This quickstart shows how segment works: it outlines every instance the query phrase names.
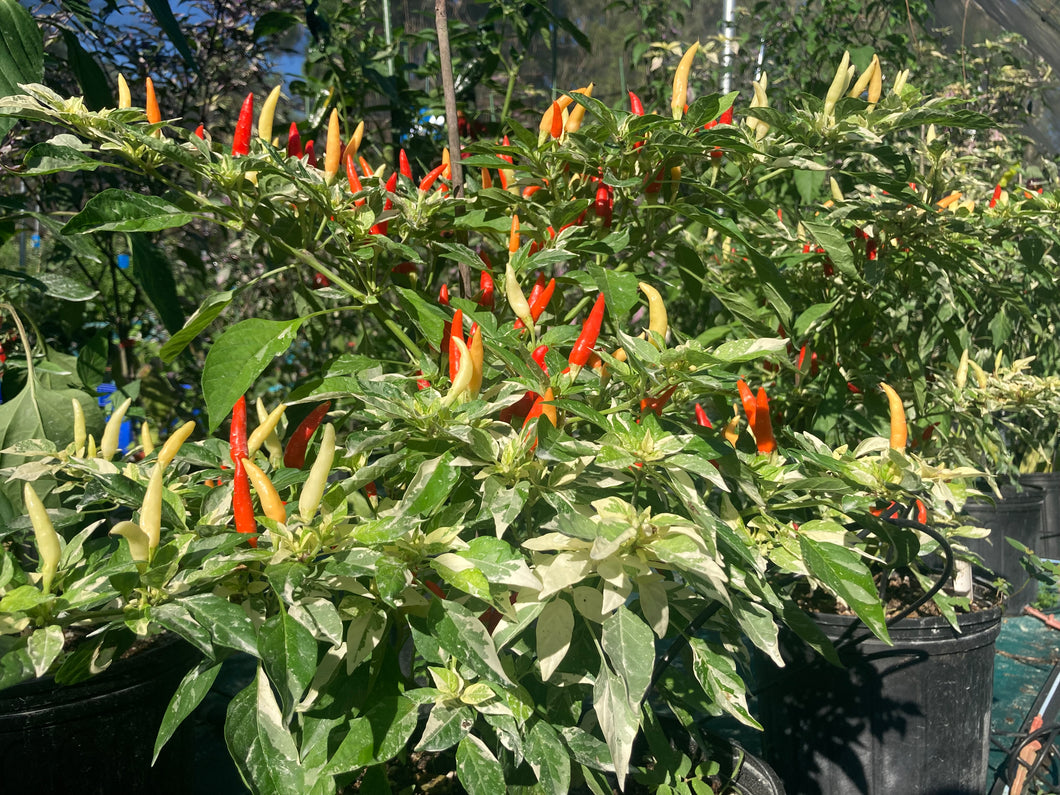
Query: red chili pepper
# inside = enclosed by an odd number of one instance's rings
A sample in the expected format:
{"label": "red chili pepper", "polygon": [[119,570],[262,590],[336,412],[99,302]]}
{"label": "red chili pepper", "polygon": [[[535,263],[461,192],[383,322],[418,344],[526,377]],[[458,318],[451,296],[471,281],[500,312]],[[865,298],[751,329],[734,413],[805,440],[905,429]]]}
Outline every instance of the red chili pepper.
{"label": "red chili pepper", "polygon": [[545,360],[546,355],[549,350],[549,346],[545,345],[541,345],[532,352],[532,358],[538,365],[546,376],[547,377],[550,375]]}
{"label": "red chili pepper", "polygon": [[201,122],[196,128],[194,132],[195,135],[203,141],[205,137],[205,133],[204,126]]}
{"label": "red chili pepper", "polygon": [[[527,299],[532,311],[536,300],[541,296],[545,286],[544,273],[538,272],[535,282]],[[525,328],[522,320],[517,318],[512,326],[516,329]],[[534,316],[535,321],[538,316]]]}
{"label": "red chili pepper", "polygon": [[993,194],[988,206],[990,208],[994,208],[999,200],[1002,192],[1002,188],[1001,184],[997,184],[994,189]]}
{"label": "red chili pepper", "polygon": [[613,200],[610,188],[601,181],[596,192],[593,208],[595,213],[602,221],[604,228],[610,229],[612,223],[613,207]]}
{"label": "red chili pepper", "polygon": [[461,309],[456,309],[453,316],[450,333],[447,344],[448,348],[450,377],[451,381],[454,381],[460,365],[461,355],[455,341],[457,338],[464,342],[463,333],[463,314]]}
{"label": "red chili pepper", "polygon": [[768,405],[768,398],[764,387],[760,387],[757,395],[755,416],[754,433],[757,444],[757,448],[760,453],[771,453],[776,450],[776,445]]}
{"label": "red chili pepper", "polygon": [[852,382],[848,381],[847,384],[848,391],[854,394],[862,394],[862,390]]}
{"label": "red chili pepper", "polygon": [[249,457],[247,443],[247,416],[245,396],[241,396],[236,402],[233,408],[230,429],[230,456],[237,469],[241,468],[242,459]]}
{"label": "red chili pepper", "polygon": [[[346,173],[350,190],[355,194],[362,191],[363,187],[356,172],[355,164],[352,154],[347,154],[345,159]],[[360,206],[365,205],[365,198],[354,199],[354,206]]]}
{"label": "red chili pepper", "polygon": [[722,124],[729,125],[733,124],[733,108],[731,105],[727,110],[723,112],[719,118],[719,123]]}
{"label": "red chili pepper", "polygon": [[446,595],[442,588],[434,581],[426,580],[424,584],[434,595],[441,599],[446,599]]}
{"label": "red chili pepper", "polygon": [[558,103],[559,102],[553,101],[551,108],[552,113],[550,121],[550,135],[552,139],[556,139],[560,138],[563,132],[564,126],[563,112]]}
{"label": "red chili pepper", "polygon": [[314,273],[312,279],[312,289],[319,289],[331,286],[330,280],[322,274],[318,273]]}
{"label": "red chili pepper", "polygon": [[247,95],[242,105],[237,122],[232,147],[232,156],[249,155],[249,148],[253,125],[253,92]]}
{"label": "red chili pepper", "polygon": [[443,163],[437,166],[427,173],[427,175],[419,182],[419,190],[422,192],[427,192],[432,186],[446,168],[448,165]]}
{"label": "red chili pepper", "polygon": [[714,428],[702,406],[698,402],[695,405],[695,418],[698,425],[708,428]]}
{"label": "red chili pepper", "polygon": [[526,417],[533,406],[539,395],[532,391],[527,391],[519,401],[502,409],[499,416],[501,422],[511,423],[513,419]]}
{"label": "red chili pepper", "polygon": [[738,390],[742,405],[750,427],[754,431],[756,418],[757,402],[754,393],[742,378],[737,381]]}
{"label": "red chili pepper", "polygon": [[289,133],[286,151],[288,157],[301,158],[304,154],[302,146],[300,134],[296,123],[292,122],[289,129]]}
{"label": "red chili pepper", "polygon": [[582,330],[572,349],[568,360],[570,365],[580,367],[585,365],[597,340],[604,316],[605,304],[604,294],[600,292],[592,310],[583,325]]}
{"label": "red chili pepper", "polygon": [[326,401],[312,410],[301,422],[296,428],[288,442],[284,452],[284,465],[290,468],[301,469],[305,462],[306,450],[311,437],[330,409],[331,401]]}
{"label": "red chili pepper", "polygon": [[440,288],[439,295],[439,303],[444,306],[450,306],[450,298],[449,289],[447,284],[442,284]]}
{"label": "red chili pepper", "polygon": [[926,507],[920,499],[916,499],[915,502],[917,510],[917,516],[916,521],[921,524],[926,525],[927,523],[928,515]]}
{"label": "red chili pepper", "polygon": [[656,416],[661,416],[663,409],[670,399],[676,390],[678,385],[675,384],[669,387],[655,397],[648,397],[641,400],[640,405],[641,413],[643,414],[650,411],[656,414]]}
{"label": "red chili pepper", "polygon": [[631,111],[632,114],[638,116],[643,116],[645,112],[642,102],[638,96],[632,91],[628,91],[630,103]]}
{"label": "red chili pepper", "polygon": [[399,152],[399,173],[411,180],[413,180],[412,170],[405,150],[402,148]]}
{"label": "red chili pepper", "polygon": [[546,286],[530,305],[531,317],[536,322],[540,318],[551,299],[555,289],[555,279],[551,278]]}
{"label": "red chili pepper", "polygon": [[[257,529],[248,476],[241,459],[235,462],[233,485],[233,512],[236,532],[243,534],[255,534]],[[257,537],[252,537],[247,542],[253,547],[257,547]]]}
{"label": "red chili pepper", "polygon": [[477,302],[480,307],[490,310],[494,309],[495,299],[495,284],[491,273],[484,269],[480,274],[480,291]]}
{"label": "red chili pepper", "polygon": [[314,142],[311,140],[306,142],[304,152],[308,166],[312,168],[316,168],[318,163],[317,158],[315,153]]}

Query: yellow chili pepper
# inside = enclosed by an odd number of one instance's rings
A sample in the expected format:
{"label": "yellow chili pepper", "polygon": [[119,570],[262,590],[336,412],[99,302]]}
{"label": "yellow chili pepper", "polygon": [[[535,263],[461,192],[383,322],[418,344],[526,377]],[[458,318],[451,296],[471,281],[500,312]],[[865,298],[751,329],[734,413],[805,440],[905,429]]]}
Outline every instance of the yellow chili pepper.
{"label": "yellow chili pepper", "polygon": [[689,47],[683,55],[674,74],[672,90],[671,105],[672,116],[676,120],[681,120],[687,99],[687,90],[688,78],[694,57],[699,48],[700,44],[698,40]]}
{"label": "yellow chili pepper", "polygon": [[157,465],[163,469],[168,466],[175,457],[183,444],[189,437],[196,427],[194,421],[188,421],[169,436],[159,452],[157,459]]}
{"label": "yellow chili pepper", "polygon": [[[564,126],[565,132],[570,133],[575,132],[580,129],[586,110],[584,105],[576,104],[570,111]],[[591,82],[588,86],[574,90],[571,94],[581,94],[590,98],[595,84]]]}
{"label": "yellow chili pepper", "polygon": [[870,69],[872,69],[867,91],[868,109],[871,111],[879,100],[882,92],[882,70],[878,56],[874,55]]}
{"label": "yellow chili pepper", "polygon": [[342,162],[345,163],[347,157],[356,157],[363,138],[365,127],[363,119],[357,125],[352,136],[343,153]]}
{"label": "yellow chili pepper", "polygon": [[515,314],[527,328],[534,329],[534,319],[528,302],[521,289],[510,260],[506,263],[505,278],[505,293],[510,306]]}
{"label": "yellow chili pepper", "polygon": [[144,456],[150,455],[154,450],[154,442],[149,424],[146,421],[141,424],[141,444]]}
{"label": "yellow chili pepper", "polygon": [[281,403],[263,419],[248,438],[247,445],[248,455],[253,455],[262,445],[266,443],[270,435],[276,435],[275,430],[280,420],[286,409],[286,404]]}
{"label": "yellow chili pepper", "polygon": [[128,84],[123,75],[119,73],[117,78],[118,88],[118,109],[132,108],[131,96],[131,92]]}
{"label": "yellow chili pepper", "polygon": [[258,137],[267,143],[271,142],[275,112],[281,92],[281,86],[277,85],[272,89],[262,105],[258,119]]}
{"label": "yellow chili pepper", "polygon": [[901,398],[893,388],[887,384],[881,382],[880,387],[886,394],[888,399],[890,418],[890,448],[905,451],[907,440],[907,424],[903,402]]}
{"label": "yellow chili pepper", "polygon": [[[278,422],[272,428],[270,432],[265,436],[264,445],[269,451],[270,459],[276,462],[282,460],[284,449],[277,432]],[[256,401],[256,408],[259,424],[264,424],[268,421],[270,414],[266,409],[262,400],[259,396]]]}
{"label": "yellow chili pepper", "polygon": [[966,384],[969,365],[969,353],[966,347],[962,353],[955,377],[955,383],[958,390],[963,390]]}
{"label": "yellow chili pepper", "polygon": [[286,522],[286,509],[276,489],[269,478],[258,466],[248,459],[244,458],[243,464],[250,481],[258,496],[262,511],[266,517],[280,523]]}
{"label": "yellow chili pepper", "polygon": [[50,593],[61,555],[61,547],[58,535],[41,500],[31,484],[26,482],[23,489],[24,500],[34,533],[39,556],[39,570],[42,576],[41,585],[43,593]]}
{"label": "yellow chili pepper", "polygon": [[443,408],[451,405],[465,392],[469,390],[474,374],[474,364],[466,344],[456,336],[452,336],[451,341],[456,347],[460,355],[460,364],[449,391],[440,403]]}
{"label": "yellow chili pepper", "polygon": [[648,337],[650,341],[659,348],[660,342],[653,336],[658,334],[658,338],[664,341],[668,330],[668,317],[666,307],[661,295],[654,287],[644,282],[639,282],[638,286],[648,299],[649,311],[649,331],[653,333]]}
{"label": "yellow chili pepper", "polygon": [[723,438],[735,447],[739,437],[739,410],[737,404],[733,404],[733,418],[727,423],[722,432]]}
{"label": "yellow chili pepper", "polygon": [[472,333],[468,348],[470,357],[473,367],[472,376],[469,385],[469,390],[471,397],[476,397],[480,391],[483,379],[483,358],[484,354],[481,327],[476,324]]}
{"label": "yellow chili pepper", "polygon": [[335,447],[335,433],[334,426],[330,423],[323,425],[319,450],[299,496],[299,514],[304,522],[309,522],[316,513],[322,499],[334,457]]}
{"label": "yellow chili pepper", "polygon": [[324,171],[326,180],[329,184],[338,173],[343,150],[338,110],[333,107],[329,120],[327,133]]}
{"label": "yellow chili pepper", "polygon": [[95,458],[97,454],[97,447],[94,435],[89,434],[87,443],[86,456],[88,458]]}
{"label": "yellow chili pepper", "polygon": [[127,398],[119,407],[114,410],[106,425],[101,439],[99,452],[102,459],[107,461],[111,460],[117,451],[121,425],[125,414],[132,402],[131,398]]}

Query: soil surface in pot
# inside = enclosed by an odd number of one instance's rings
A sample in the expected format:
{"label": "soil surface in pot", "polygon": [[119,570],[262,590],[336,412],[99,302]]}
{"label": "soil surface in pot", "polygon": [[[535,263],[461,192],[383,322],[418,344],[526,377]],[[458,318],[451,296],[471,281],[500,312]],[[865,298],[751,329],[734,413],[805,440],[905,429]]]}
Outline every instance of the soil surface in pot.
{"label": "soil surface in pot", "polygon": [[[885,612],[888,619],[923,598],[925,591],[912,576],[895,573],[890,577],[885,594],[886,599]],[[809,612],[840,615],[854,615],[854,611],[847,605],[839,600],[832,594],[820,588],[810,591],[808,584],[802,584],[795,595],[800,606]],[[996,601],[986,597],[977,587],[968,611],[958,609],[957,612],[975,612],[990,609],[996,606]],[[910,613],[909,618],[933,617],[942,616],[941,612],[933,601],[929,601]]]}

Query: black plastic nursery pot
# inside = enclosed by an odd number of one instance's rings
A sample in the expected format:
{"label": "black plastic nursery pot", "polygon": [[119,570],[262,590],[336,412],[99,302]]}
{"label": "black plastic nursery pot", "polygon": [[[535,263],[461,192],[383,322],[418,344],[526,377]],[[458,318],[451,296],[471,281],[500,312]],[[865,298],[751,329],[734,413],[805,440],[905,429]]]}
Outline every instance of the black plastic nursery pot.
{"label": "black plastic nursery pot", "polygon": [[165,709],[184,675],[199,660],[199,653],[177,637],[161,639],[134,655],[114,662],[105,672],[74,685],[59,686],[48,676],[0,690],[0,790],[38,795],[184,795],[193,790],[193,727],[186,721],[163,750],[154,767],[150,766],[154,743]]}
{"label": "black plastic nursery pot", "polygon": [[1038,543],[1029,545],[1038,553],[1039,557],[1060,561],[1060,472],[1045,472],[1043,473],[1028,473],[1021,475],[1019,479],[1021,484],[1042,490],[1043,501],[1041,529]]}
{"label": "black plastic nursery pot", "polygon": [[992,502],[981,500],[969,501],[965,507],[966,512],[979,524],[992,530],[987,539],[968,539],[966,546],[981,557],[988,571],[1003,578],[1011,584],[1011,591],[1006,601],[1005,615],[1019,615],[1025,605],[1031,604],[1037,599],[1038,583],[1021,564],[1021,553],[1004,539],[1008,536],[1037,551],[1042,533],[1045,495],[1040,489],[1029,487],[1017,492],[1013,486],[1001,486],[1002,499]]}
{"label": "black plastic nursery pot", "polygon": [[851,638],[865,637],[867,629],[854,617],[814,613],[813,618],[832,641],[842,647],[843,670],[830,664],[791,634],[783,640],[784,669],[762,658],[756,661],[759,719],[764,728],[763,753],[791,794],[811,795],[981,795],[986,787],[995,646],[1003,611],[998,607],[959,616],[959,633],[942,617],[905,618],[890,628],[892,647],[871,636],[854,645],[843,645]]}

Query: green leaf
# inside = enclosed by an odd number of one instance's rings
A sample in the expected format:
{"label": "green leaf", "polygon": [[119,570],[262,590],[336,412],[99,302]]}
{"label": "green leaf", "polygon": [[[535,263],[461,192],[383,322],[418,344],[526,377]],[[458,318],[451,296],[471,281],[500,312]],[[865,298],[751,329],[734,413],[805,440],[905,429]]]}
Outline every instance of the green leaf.
{"label": "green leaf", "polygon": [[93,389],[99,386],[107,378],[109,366],[109,331],[100,331],[81,347],[77,360],[77,375],[85,385]]}
{"label": "green leaf", "polygon": [[[0,0],[0,96],[9,96],[22,93],[19,83],[41,83],[44,75],[43,61],[44,55],[42,34],[33,17],[17,0]],[[4,136],[15,124],[15,118],[0,118],[0,137]]]}
{"label": "green leaf", "polygon": [[201,625],[207,627],[216,642],[222,646],[258,657],[259,653],[254,627],[248,615],[238,606],[219,596],[209,593],[204,593],[187,597],[181,600]]}
{"label": "green leaf", "polygon": [[872,575],[858,554],[852,550],[833,543],[816,541],[804,535],[800,535],[799,539],[804,561],[812,576],[816,577],[850,606],[875,635],[886,642],[891,643],[885,621],[884,608],[878,596]]}
{"label": "green leaf", "polygon": [[611,755],[615,773],[618,778],[620,788],[624,788],[624,784],[629,766],[633,743],[639,729],[638,713],[632,710],[623,680],[603,663],[595,683],[593,693],[593,705],[595,715]]}
{"label": "green leaf", "polygon": [[60,135],[47,142],[37,144],[30,148],[25,157],[23,175],[40,175],[56,173],[64,173],[82,170],[94,170],[102,164],[85,152],[92,151],[72,135]]}
{"label": "green leaf", "polygon": [[494,642],[477,615],[458,603],[435,598],[431,604],[428,620],[431,633],[443,649],[480,675],[491,681],[508,686],[513,685],[499,659]]}
{"label": "green leaf", "polygon": [[444,703],[437,703],[432,708],[421,737],[416,747],[416,751],[439,752],[451,747],[461,741],[468,733],[474,722],[475,714],[471,708],[461,704],[451,705]]}
{"label": "green leaf", "polygon": [[289,321],[276,321],[254,318],[232,325],[213,343],[207,355],[202,374],[202,389],[209,420],[209,432],[213,432],[228,415],[238,399],[250,389],[254,382],[276,357],[288,350],[304,318],[299,318]]}
{"label": "green leaf", "polygon": [[67,53],[67,58],[70,68],[76,79],[84,97],[86,106],[91,110],[98,111],[114,105],[113,98],[106,76],[96,59],[82,46],[74,32],[68,29],[63,29],[62,34]]}
{"label": "green leaf", "polygon": [[571,778],[570,757],[559,735],[549,723],[539,720],[534,723],[527,735],[525,746],[525,757],[537,776],[541,789],[548,795],[563,795],[569,791]]}
{"label": "green leaf", "polygon": [[860,281],[860,276],[856,270],[852,252],[848,243],[840,232],[829,224],[807,221],[803,220],[803,224],[819,245],[823,247],[835,266],[845,275]]}
{"label": "green leaf", "polygon": [[460,470],[452,465],[453,454],[449,451],[441,456],[422,463],[404,495],[400,508],[400,515],[410,514],[414,515],[430,513],[437,509],[446,499],[460,478]]}
{"label": "green leaf", "polygon": [[574,617],[572,608],[565,599],[555,596],[543,608],[536,622],[536,650],[542,681],[547,682],[562,662],[570,648],[574,627]]}
{"label": "green leaf", "polygon": [[265,674],[259,666],[254,682],[234,697],[229,705],[225,725],[225,740],[231,756],[246,781],[254,782],[257,792],[294,793],[306,791],[305,772],[300,765],[297,746],[282,718],[279,706]]}
{"label": "green leaf", "polygon": [[63,649],[64,643],[64,636],[62,628],[56,625],[50,625],[43,628],[35,630],[27,641],[27,650],[29,658],[33,665],[36,676],[44,676]]}
{"label": "green leaf", "polygon": [[181,351],[216,319],[231,302],[234,296],[233,291],[225,291],[220,293],[214,293],[207,297],[193,315],[188,319],[183,328],[172,336],[161,348],[160,355],[165,363],[171,363]]}
{"label": "green leaf", "polygon": [[204,660],[186,674],[170,701],[158,732],[153,750],[152,765],[156,761],[160,752],[182,723],[198,706],[209,692],[221,668],[220,663]]}
{"label": "green leaf", "polygon": [[457,769],[457,778],[470,795],[494,795],[506,791],[506,787],[503,770],[499,762],[482,740],[472,735],[468,735],[459,744],[456,755]]}
{"label": "green leaf", "polygon": [[182,210],[160,198],[114,188],[109,188],[91,197],[83,209],[62,228],[62,233],[70,235],[101,231],[115,231],[132,232],[155,231],[182,226],[194,220],[196,216]]}
{"label": "green leaf", "polygon": [[263,664],[271,680],[278,683],[285,719],[289,720],[293,714],[294,709],[311,682],[317,667],[317,644],[311,632],[281,608],[277,614],[269,617],[259,631],[258,647]]}
{"label": "green leaf", "polygon": [[691,638],[690,645],[693,655],[692,671],[713,703],[749,726],[759,729],[762,728],[749,712],[746,699],[746,686],[737,671],[735,662],[729,652],[718,644],[709,643],[699,638]]}
{"label": "green leaf", "polygon": [[189,66],[197,73],[199,68],[188,42],[167,0],[146,0],[148,6],[162,29]]}
{"label": "green leaf", "polygon": [[184,314],[180,307],[176,286],[170,262],[145,234],[129,234],[133,275],[143,288],[145,293],[169,332],[174,334],[180,331],[184,324]]}
{"label": "green leaf", "polygon": [[366,717],[360,717],[350,721],[347,731],[341,742],[322,772],[327,775],[338,775],[349,773],[372,764],[374,742],[371,725]]}
{"label": "green leaf", "polygon": [[623,605],[602,623],[601,644],[613,668],[624,680],[631,709],[639,713],[640,704],[650,684],[655,658],[654,633],[642,620]]}

